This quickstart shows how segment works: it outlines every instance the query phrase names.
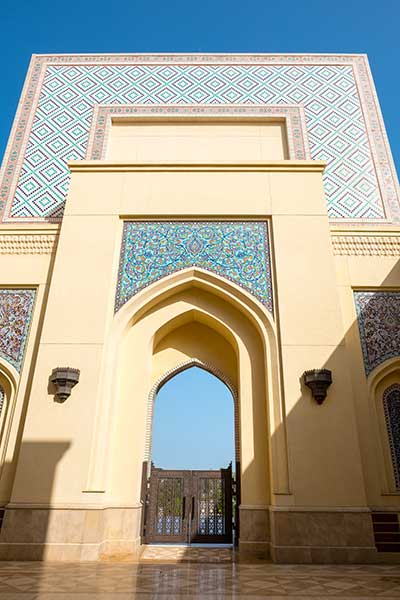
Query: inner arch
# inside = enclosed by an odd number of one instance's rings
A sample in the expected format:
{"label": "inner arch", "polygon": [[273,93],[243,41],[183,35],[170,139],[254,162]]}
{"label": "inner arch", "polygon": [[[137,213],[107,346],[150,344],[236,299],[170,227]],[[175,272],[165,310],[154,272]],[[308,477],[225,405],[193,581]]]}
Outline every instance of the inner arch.
{"label": "inner arch", "polygon": [[178,373],[161,386],[156,397],[153,424],[152,461],[156,467],[167,469],[218,469],[227,467],[230,462],[235,463],[234,435],[234,402],[230,390],[218,377],[198,366],[192,366]]}

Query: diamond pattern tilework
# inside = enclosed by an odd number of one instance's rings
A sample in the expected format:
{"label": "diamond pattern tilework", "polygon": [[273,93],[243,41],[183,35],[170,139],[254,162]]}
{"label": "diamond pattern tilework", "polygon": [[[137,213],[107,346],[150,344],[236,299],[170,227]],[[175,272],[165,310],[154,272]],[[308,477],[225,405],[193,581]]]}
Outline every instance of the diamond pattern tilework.
{"label": "diamond pattern tilework", "polygon": [[10,363],[19,371],[21,366],[31,319],[36,292],[32,289],[0,289],[0,356]]}
{"label": "diamond pattern tilework", "polygon": [[390,291],[367,291],[363,292],[355,292],[354,294],[365,369],[367,375],[377,366],[386,360],[400,355],[400,292]]}
{"label": "diamond pattern tilework", "polygon": [[330,64],[267,65],[225,64],[105,64],[47,65],[36,111],[10,214],[12,218],[61,218],[69,177],[66,161],[85,157],[89,129],[94,105],[144,104],[149,105],[219,105],[230,104],[251,105],[282,104],[304,104],[312,158],[328,160],[324,182],[330,218],[378,220],[386,217],[380,194],[352,65]]}
{"label": "diamond pattern tilework", "polygon": [[268,227],[266,222],[230,222],[226,221],[168,222],[151,222],[129,221],[124,224],[124,229],[115,306],[116,311],[143,288],[165,276],[191,266],[196,266],[215,273],[232,281],[250,292],[272,312],[272,288],[269,250]]}

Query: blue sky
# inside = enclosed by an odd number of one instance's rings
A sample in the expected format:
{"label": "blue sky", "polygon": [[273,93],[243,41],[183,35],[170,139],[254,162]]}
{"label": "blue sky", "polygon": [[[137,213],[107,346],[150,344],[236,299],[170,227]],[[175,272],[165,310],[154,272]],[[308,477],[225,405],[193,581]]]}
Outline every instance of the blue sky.
{"label": "blue sky", "polygon": [[234,407],[232,395],[226,386],[219,379],[200,368],[193,367],[177,375],[163,386],[157,395],[154,414],[152,459],[156,467],[174,469],[216,469],[227,467],[232,460],[234,466]]}
{"label": "blue sky", "polygon": [[399,70],[400,48],[399,22],[400,18],[400,0],[337,0],[331,3],[318,0],[287,0],[283,2],[264,0],[204,0],[200,3],[179,0],[140,2],[136,0],[121,0],[113,2],[87,0],[77,3],[56,2],[48,0],[3,0],[0,4],[2,79],[0,98],[0,156],[2,157],[31,53],[136,52],[295,52],[368,53],[389,136],[396,162],[400,165],[399,116],[400,85]]}

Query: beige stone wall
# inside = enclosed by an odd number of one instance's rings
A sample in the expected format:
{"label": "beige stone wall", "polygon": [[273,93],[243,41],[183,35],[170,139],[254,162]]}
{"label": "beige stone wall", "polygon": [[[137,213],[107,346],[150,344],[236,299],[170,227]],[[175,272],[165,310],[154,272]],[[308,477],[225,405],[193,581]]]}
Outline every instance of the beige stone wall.
{"label": "beige stone wall", "polygon": [[389,385],[399,380],[398,359],[392,359],[375,368],[366,379],[353,295],[355,289],[374,289],[391,290],[400,288],[400,269],[398,255],[395,250],[400,240],[400,232],[393,229],[382,229],[378,232],[361,233],[353,230],[347,232],[334,229],[332,233],[336,252],[335,260],[336,276],[343,315],[347,352],[351,375],[351,380],[357,419],[357,426],[368,506],[379,508],[391,508],[395,511],[400,509],[400,492],[394,489],[393,474],[388,445],[386,429],[383,425],[381,407],[383,390]]}
{"label": "beige stone wall", "polygon": [[285,122],[248,120],[247,124],[235,119],[223,121],[217,119],[213,124],[209,120],[189,119],[154,121],[129,120],[118,118],[114,118],[110,129],[106,155],[106,159],[111,161],[138,162],[191,162],[207,163],[218,162],[222,160],[235,162],[261,160],[281,160],[289,158],[288,154]]}
{"label": "beige stone wall", "polygon": [[[6,393],[6,399],[0,422],[0,505],[3,506],[10,501],[18,455],[23,437],[23,429],[29,398],[41,329],[44,317],[54,258],[58,240],[58,227],[43,225],[34,227],[0,225],[0,252],[1,258],[0,287],[22,288],[27,287],[36,288],[36,298],[21,373],[17,372],[6,360],[0,359],[0,379]],[[7,323],[3,322],[2,327],[6,327]],[[6,328],[1,335],[6,335]]]}
{"label": "beige stone wall", "polygon": [[[110,150],[113,161],[71,162],[72,179],[60,236],[55,226],[0,227],[1,285],[37,286],[38,294],[21,377],[1,363],[0,367],[9,381],[10,403],[1,437],[0,501],[8,507],[0,544],[0,557],[15,557],[26,542],[36,547],[31,556],[64,559],[96,559],[103,555],[135,553],[140,543],[142,465],[148,442],[149,397],[156,381],[189,359],[213,365],[238,391],[238,420],[242,489],[242,546],[270,548],[275,560],[338,560],[346,547],[346,561],[357,557],[351,548],[363,547],[365,561],[374,553],[368,509],[379,507],[400,509],[399,495],[392,491],[387,449],[382,441],[382,423],[374,408],[383,384],[397,376],[388,364],[365,379],[353,298],[353,288],[400,288],[400,275],[396,253],[400,232],[340,230],[328,224],[322,184],[323,162],[278,160],[259,162],[253,156],[246,162],[162,163],[166,152],[158,130],[148,146],[160,148],[160,163],[118,162],[128,143],[142,143],[142,132],[120,124],[112,131]],[[262,219],[270,222],[275,312],[274,318],[247,292],[219,276],[189,268],[150,285],[113,314],[123,218],[169,219],[183,216],[187,219]],[[55,403],[48,376],[56,365],[80,368],[80,381],[65,404]],[[318,406],[301,380],[304,370],[325,367],[333,371],[333,382],[324,405]],[[256,133],[276,141],[279,126]],[[223,148],[232,125],[219,134]],[[214,134],[204,127],[204,140],[215,140]],[[186,144],[193,133],[189,124],[183,136]],[[341,549],[328,555],[323,548]],[[213,146],[219,156],[220,141]]]}

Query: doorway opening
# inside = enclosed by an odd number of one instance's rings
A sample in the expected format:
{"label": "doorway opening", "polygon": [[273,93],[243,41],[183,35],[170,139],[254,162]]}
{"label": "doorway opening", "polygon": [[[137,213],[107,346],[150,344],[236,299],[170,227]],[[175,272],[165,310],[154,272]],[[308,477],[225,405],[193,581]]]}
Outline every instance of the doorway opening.
{"label": "doorway opening", "polygon": [[150,468],[146,464],[144,541],[148,543],[201,544],[232,544],[237,538],[238,510],[237,494],[239,487],[236,475],[239,471],[235,449],[238,445],[236,403],[231,390],[215,375],[202,367],[192,365],[174,375],[161,385],[155,398],[153,413]]}

